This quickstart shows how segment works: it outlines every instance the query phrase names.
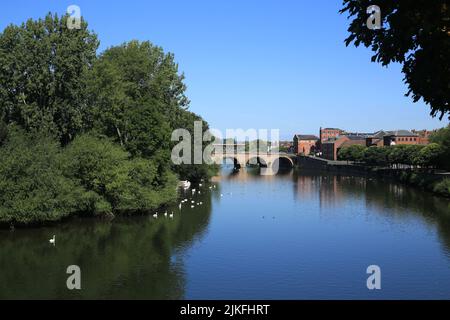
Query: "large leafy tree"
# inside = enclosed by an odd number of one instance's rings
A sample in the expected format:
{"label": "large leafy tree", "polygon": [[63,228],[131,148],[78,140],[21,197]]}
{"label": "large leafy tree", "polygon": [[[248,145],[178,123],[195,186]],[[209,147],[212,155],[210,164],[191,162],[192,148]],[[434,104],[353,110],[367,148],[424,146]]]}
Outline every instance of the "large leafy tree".
{"label": "large leafy tree", "polygon": [[[130,41],[119,46],[110,48],[103,53],[96,62],[89,80],[91,112],[89,118],[90,126],[99,132],[113,138],[122,145],[134,156],[140,156],[154,160],[158,165],[160,176],[164,177],[164,172],[170,168],[171,134],[173,130],[180,128],[186,129],[193,133],[194,121],[202,121],[200,117],[188,111],[189,101],[185,95],[184,75],[179,73],[177,65],[172,54],[164,52],[162,48],[155,46],[149,42]],[[195,180],[207,177],[208,167],[200,165],[173,166],[172,169],[183,178]],[[207,130],[207,123],[203,129]]]}
{"label": "large leafy tree", "polygon": [[132,41],[119,46],[110,48],[103,53],[95,64],[89,83],[92,109],[90,120],[92,127],[109,136],[114,138],[134,155],[152,156],[160,149],[169,149],[171,123],[176,121],[189,103],[184,93],[183,75],[179,75],[177,67],[171,54],[165,54],[161,48],[154,46],[149,42]]}
{"label": "large leafy tree", "polygon": [[96,58],[98,43],[96,35],[88,31],[86,22],[82,21],[80,29],[67,29],[67,15],[60,18],[56,15],[49,14],[43,19],[33,20],[31,19],[19,26],[13,25],[8,26],[0,35],[0,116],[6,123],[16,123],[30,131],[39,130],[48,131],[56,135],[64,145],[74,138],[75,134],[83,129],[83,118],[87,107],[86,100],[87,96],[85,78],[92,64]]}
{"label": "large leafy tree", "polygon": [[[411,95],[415,103],[421,99],[431,106],[431,116],[439,116],[441,120],[446,114],[450,115],[449,99],[450,92],[450,6],[446,0],[379,0],[375,2],[368,0],[344,0],[341,13],[347,13],[352,20],[348,29],[350,35],[346,40],[346,45],[353,43],[356,47],[361,44],[372,49],[375,53],[371,61],[380,63],[384,66],[397,62],[403,65],[404,80],[408,87],[407,96]],[[379,5],[381,13],[382,28],[377,30],[369,29],[366,25],[369,15],[366,10],[372,5]]]}

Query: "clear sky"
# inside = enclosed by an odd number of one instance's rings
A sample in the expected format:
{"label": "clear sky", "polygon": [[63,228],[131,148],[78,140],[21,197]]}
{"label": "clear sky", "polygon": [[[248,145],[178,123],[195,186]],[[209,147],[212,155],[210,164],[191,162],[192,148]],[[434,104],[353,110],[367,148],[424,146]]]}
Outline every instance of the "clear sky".
{"label": "clear sky", "polygon": [[134,39],[150,41],[175,54],[180,68],[185,74],[192,111],[202,115],[213,127],[223,130],[229,128],[280,129],[282,139],[290,139],[294,133],[317,134],[320,126],[335,127],[358,132],[369,132],[381,129],[429,129],[442,127],[449,122],[429,117],[429,108],[423,103],[414,103],[403,94],[407,91],[402,81],[401,66],[396,64],[385,68],[370,62],[371,50],[364,48],[344,47],[348,22],[346,16],[338,14],[341,4],[340,0],[318,0],[312,1],[290,0],[132,0],[125,1],[81,0],[17,0],[2,2],[0,13],[0,29],[11,23],[19,24],[29,18],[43,17],[49,11],[61,14],[72,4],[78,5],[90,28],[97,33],[101,42],[100,50]]}

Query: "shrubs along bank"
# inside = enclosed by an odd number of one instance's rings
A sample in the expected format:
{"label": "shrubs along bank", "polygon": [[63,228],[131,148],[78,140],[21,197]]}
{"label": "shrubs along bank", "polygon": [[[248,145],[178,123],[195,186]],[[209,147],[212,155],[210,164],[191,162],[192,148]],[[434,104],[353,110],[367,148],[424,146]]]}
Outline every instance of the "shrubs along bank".
{"label": "shrubs along bank", "polygon": [[[91,216],[152,210],[175,200],[177,196],[176,186],[178,179],[196,181],[208,178],[215,173],[216,167],[206,165],[174,166],[170,158],[171,149],[175,142],[171,142],[171,132],[177,128],[184,128],[192,132],[194,121],[202,121],[201,117],[189,111],[189,101],[185,94],[184,75],[180,74],[173,55],[148,42],[133,41],[111,48],[100,54],[96,53],[99,43],[95,34],[87,29],[87,24],[83,19],[81,29],[68,30],[67,17],[48,14],[44,19],[30,20],[20,26],[10,25],[0,35],[0,158],[0,224],[9,225],[43,223],[60,219],[75,214],[82,214]],[[203,130],[209,129],[204,121]]]}

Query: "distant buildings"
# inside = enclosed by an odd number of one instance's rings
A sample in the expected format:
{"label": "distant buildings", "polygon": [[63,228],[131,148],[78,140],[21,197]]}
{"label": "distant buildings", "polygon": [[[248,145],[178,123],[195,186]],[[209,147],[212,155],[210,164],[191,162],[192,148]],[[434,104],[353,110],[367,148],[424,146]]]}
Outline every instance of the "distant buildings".
{"label": "distant buildings", "polygon": [[366,146],[382,146],[401,145],[399,144],[406,145],[410,145],[419,144],[419,135],[407,130],[385,131],[381,130],[370,136],[366,140]]}
{"label": "distant buildings", "polygon": [[308,135],[296,134],[293,139],[293,143],[294,151],[295,154],[301,154],[306,155],[313,154],[316,152],[319,139],[317,136],[313,135]]}
{"label": "distant buildings", "polygon": [[435,131],[419,130],[421,131],[411,130],[399,130],[387,131],[381,130],[374,133],[353,133],[337,128],[320,128],[320,134],[319,138],[314,135],[308,135],[298,134],[293,137],[293,145],[294,153],[306,155],[315,154],[330,160],[337,160],[338,153],[341,148],[353,145],[372,146],[414,145],[415,144],[429,144],[429,136]]}

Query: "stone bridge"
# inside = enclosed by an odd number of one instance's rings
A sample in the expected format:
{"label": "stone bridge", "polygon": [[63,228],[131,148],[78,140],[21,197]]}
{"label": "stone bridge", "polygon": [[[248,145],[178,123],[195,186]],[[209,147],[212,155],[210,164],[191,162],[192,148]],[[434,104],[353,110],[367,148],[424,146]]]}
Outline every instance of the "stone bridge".
{"label": "stone bridge", "polygon": [[216,153],[211,156],[211,158],[214,162],[218,164],[222,164],[224,160],[229,160],[233,161],[235,169],[239,169],[248,165],[255,165],[266,168],[272,168],[272,169],[281,167],[284,168],[293,168],[296,162],[297,157],[293,154],[283,153],[273,153],[239,152],[235,153],[231,152],[229,153]]}

